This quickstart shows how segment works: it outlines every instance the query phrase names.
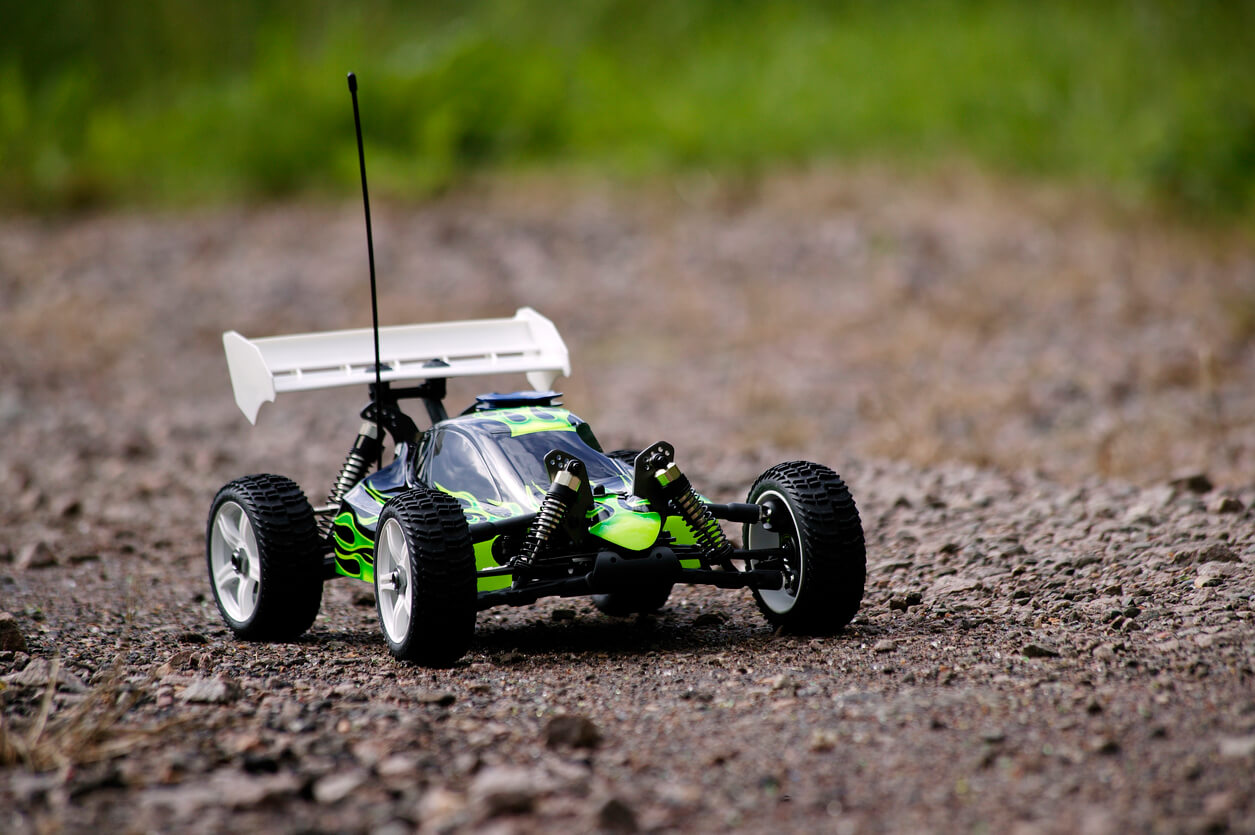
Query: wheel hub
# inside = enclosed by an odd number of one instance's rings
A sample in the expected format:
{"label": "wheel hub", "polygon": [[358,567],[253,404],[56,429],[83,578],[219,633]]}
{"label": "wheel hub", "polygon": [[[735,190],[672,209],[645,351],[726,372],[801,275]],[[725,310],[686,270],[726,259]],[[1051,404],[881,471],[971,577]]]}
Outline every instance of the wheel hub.
{"label": "wheel hub", "polygon": [[247,576],[247,563],[240,548],[236,548],[232,550],[230,557],[230,563],[233,570],[242,576]]}

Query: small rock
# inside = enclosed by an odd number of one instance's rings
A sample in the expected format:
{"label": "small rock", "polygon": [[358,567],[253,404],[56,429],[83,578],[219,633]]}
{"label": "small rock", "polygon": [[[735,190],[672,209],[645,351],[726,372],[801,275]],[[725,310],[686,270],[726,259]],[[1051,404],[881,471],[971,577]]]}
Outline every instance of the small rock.
{"label": "small rock", "polygon": [[187,670],[194,670],[200,668],[202,660],[200,654],[190,649],[175,652],[161,665],[156,669],[155,673],[160,679]]}
{"label": "small rock", "polygon": [[207,644],[210,640],[202,634],[192,631],[183,631],[176,637],[181,643],[192,644]]}
{"label": "small rock", "polygon": [[89,688],[75,675],[59,665],[54,670],[54,663],[42,658],[32,658],[21,671],[4,676],[0,681],[16,687],[45,688],[54,683],[58,689],[65,692],[79,694],[88,692]]}
{"label": "small rock", "polygon": [[906,611],[909,607],[904,597],[891,597],[889,601],[888,606],[891,611]]}
{"label": "small rock", "polygon": [[911,607],[921,605],[923,601],[922,593],[918,591],[907,592],[905,600],[908,607]]}
{"label": "small rock", "polygon": [[939,597],[983,589],[983,585],[979,579],[954,575],[947,575],[938,579],[933,585],[931,591],[935,597]]}
{"label": "small rock", "polygon": [[1241,759],[1255,756],[1255,735],[1238,737],[1222,737],[1219,742],[1219,750],[1221,757],[1228,759]]}
{"label": "small rock", "polygon": [[50,682],[52,673],[50,661],[42,658],[32,658],[21,671],[4,676],[1,680],[10,685],[20,687],[44,687]]}
{"label": "small rock", "polygon": [[1217,542],[1206,546],[1198,554],[1198,560],[1201,563],[1214,562],[1240,562],[1240,557],[1228,546],[1222,543]]}
{"label": "small rock", "polygon": [[335,804],[346,798],[367,781],[366,773],[360,770],[352,770],[347,772],[333,773],[321,778],[314,783],[312,791],[314,799],[318,802],[324,804]]}
{"label": "small rock", "polygon": [[1205,473],[1190,473],[1179,475],[1170,482],[1170,486],[1199,494],[1210,492],[1214,486],[1209,476]]}
{"label": "small rock", "polygon": [[1049,646],[1038,643],[1029,643],[1024,646],[1021,653],[1027,658],[1055,658],[1060,656],[1059,651]]}
{"label": "small rock", "polygon": [[811,733],[808,746],[811,751],[816,752],[827,752],[835,749],[839,740],[836,732],[826,729],[817,729]]}
{"label": "small rock", "polygon": [[28,647],[25,638],[16,619],[10,612],[0,612],[0,651],[26,652]]}
{"label": "small rock", "polygon": [[577,715],[562,715],[551,718],[547,724],[544,733],[545,746],[552,748],[564,747],[579,748],[596,748],[602,740],[600,731],[594,723],[586,717]]}
{"label": "small rock", "polygon": [[472,811],[478,819],[485,819],[504,814],[528,812],[532,810],[540,793],[539,781],[531,772],[524,768],[509,766],[494,766],[485,768],[476,775],[469,788],[468,794]]}
{"label": "small rock", "polygon": [[612,833],[633,833],[638,831],[638,825],[635,813],[629,805],[618,797],[611,797],[603,803],[598,812],[597,817],[598,826],[601,831]]}
{"label": "small rock", "polygon": [[[1204,814],[1213,819],[1222,819],[1226,817],[1234,810],[1234,795],[1229,792],[1215,792],[1208,795],[1204,800]],[[1213,831],[1223,831],[1221,827],[1212,827]]]}
{"label": "small rock", "polygon": [[551,613],[551,619],[554,621],[573,621],[576,617],[576,612],[574,609],[566,608],[556,608]]}
{"label": "small rock", "polygon": [[16,567],[20,570],[41,569],[56,566],[58,561],[50,546],[45,542],[41,540],[24,546],[20,551],[16,561]]}
{"label": "small rock", "polygon": [[376,605],[376,600],[373,591],[359,590],[354,593],[352,601],[352,605],[358,608],[374,608]]}
{"label": "small rock", "polygon": [[64,496],[55,501],[51,509],[52,515],[63,519],[72,519],[78,517],[82,512],[82,506],[81,501],[76,498]]}
{"label": "small rock", "polygon": [[1201,589],[1214,587],[1222,585],[1224,581],[1233,575],[1235,567],[1226,562],[1208,561],[1199,566],[1198,571],[1193,583],[1195,589]]}
{"label": "small rock", "polygon": [[179,696],[180,700],[186,703],[213,704],[225,704],[236,700],[240,694],[240,689],[235,682],[222,678],[196,678],[189,684]]}
{"label": "small rock", "polygon": [[385,778],[394,777],[407,777],[418,773],[418,762],[414,757],[403,754],[394,754],[384,759],[377,764],[375,770],[378,775]]}
{"label": "small rock", "polygon": [[692,624],[696,627],[709,626],[717,626],[721,625],[727,621],[727,616],[721,612],[705,612],[697,616]]}
{"label": "small rock", "polygon": [[1211,504],[1209,509],[1212,513],[1221,514],[1234,513],[1238,513],[1244,510],[1245,506],[1240,500],[1235,497],[1229,496],[1223,496]]}
{"label": "small rock", "polygon": [[450,692],[424,689],[414,691],[413,696],[416,701],[422,704],[430,704],[445,707],[452,705],[456,702],[456,695]]}
{"label": "small rock", "polygon": [[294,797],[300,788],[300,781],[294,774],[284,773],[269,775],[257,775],[230,768],[222,768],[197,781],[190,781],[173,787],[159,786],[147,789],[140,794],[138,801],[141,807],[164,807],[172,809],[177,817],[186,818],[208,808],[220,808],[239,809],[257,806],[283,798]]}
{"label": "small rock", "polygon": [[885,639],[876,643],[872,649],[874,653],[880,654],[893,653],[898,649],[897,643],[890,639]]}
{"label": "small rock", "polygon": [[425,792],[419,801],[417,809],[424,831],[443,832],[455,827],[466,807],[466,800],[464,796],[442,787],[436,787]]}
{"label": "small rock", "polygon": [[410,835],[415,830],[412,824],[402,819],[397,818],[375,827],[370,830],[370,835]]}
{"label": "small rock", "polygon": [[786,673],[781,673],[761,679],[757,682],[769,686],[773,692],[786,691],[794,692],[801,684]]}
{"label": "small rock", "polygon": [[1193,562],[1197,556],[1197,551],[1187,549],[1175,552],[1172,555],[1172,565],[1184,565]]}

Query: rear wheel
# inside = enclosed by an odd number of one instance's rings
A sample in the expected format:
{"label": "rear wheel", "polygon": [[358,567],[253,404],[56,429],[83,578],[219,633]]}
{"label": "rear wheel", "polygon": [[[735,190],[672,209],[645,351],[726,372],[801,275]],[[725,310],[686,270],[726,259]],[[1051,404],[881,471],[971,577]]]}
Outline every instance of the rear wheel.
{"label": "rear wheel", "polygon": [[222,488],[213,502],[207,526],[207,560],[213,595],[225,622],[238,637],[250,640],[278,640],[296,638],[312,626],[321,605],[323,549],[312,508],[298,485],[278,475],[254,475],[235,480]]}
{"label": "rear wheel", "polygon": [[432,667],[451,666],[468,651],[473,635],[477,609],[475,559],[468,526],[459,503],[447,494],[420,487],[396,497],[386,505],[380,517],[375,548],[375,592],[380,625],[391,653],[398,659]]}
{"label": "rear wheel", "polygon": [[[765,471],[750,488],[748,500],[763,507],[765,519],[744,527],[744,543],[748,550],[781,549],[787,582],[781,590],[754,590],[755,601],[769,622],[800,632],[823,633],[834,631],[848,624],[857,613],[864,591],[866,568],[865,543],[860,517],[847,486],[835,472],[821,465],[797,461],[778,465]],[[774,561],[769,556],[761,560],[749,559],[750,567]]]}

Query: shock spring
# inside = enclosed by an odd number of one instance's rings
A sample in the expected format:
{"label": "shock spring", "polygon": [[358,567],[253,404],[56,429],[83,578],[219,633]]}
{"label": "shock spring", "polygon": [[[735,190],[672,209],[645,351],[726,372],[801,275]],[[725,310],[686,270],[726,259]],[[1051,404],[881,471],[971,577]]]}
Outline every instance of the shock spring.
{"label": "shock spring", "polygon": [[668,466],[655,472],[655,477],[663,489],[663,493],[689,528],[709,560],[725,567],[730,567],[730,556],[734,548],[707,506],[700,500],[691,484],[675,463],[671,462]]}
{"label": "shock spring", "polygon": [[371,462],[377,458],[381,444],[377,425],[372,422],[364,422],[353,446],[350,450],[328,496],[328,505],[338,505],[347,493],[361,481],[369,468]]}
{"label": "shock spring", "polygon": [[560,470],[556,475],[540,506],[535,520],[530,527],[519,553],[511,562],[515,565],[528,566],[532,564],[563,521],[569,509],[577,497],[581,482],[578,476],[567,470]]}

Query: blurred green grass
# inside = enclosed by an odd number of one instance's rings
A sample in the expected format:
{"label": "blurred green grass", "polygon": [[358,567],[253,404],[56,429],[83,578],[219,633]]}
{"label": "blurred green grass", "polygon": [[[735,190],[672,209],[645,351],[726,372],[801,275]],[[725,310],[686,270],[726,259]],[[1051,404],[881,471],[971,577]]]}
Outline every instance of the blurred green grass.
{"label": "blurred green grass", "polygon": [[696,170],[748,176],[781,165],[872,159],[919,167],[959,159],[1011,174],[1094,183],[1129,199],[1174,205],[1202,217],[1255,215],[1255,2],[1185,4],[1165,0],[1001,3],[984,0],[901,0],[893,3],[741,0],[536,2],[434,2],[285,0],[191,4],[170,0],[4,3],[0,33],[0,204],[15,210],[59,210],[104,204],[182,205],[307,193],[348,194],[356,188],[356,161],[345,72],[358,72],[373,188],[399,197],[423,196],[482,170],[568,168],[627,178]]}

